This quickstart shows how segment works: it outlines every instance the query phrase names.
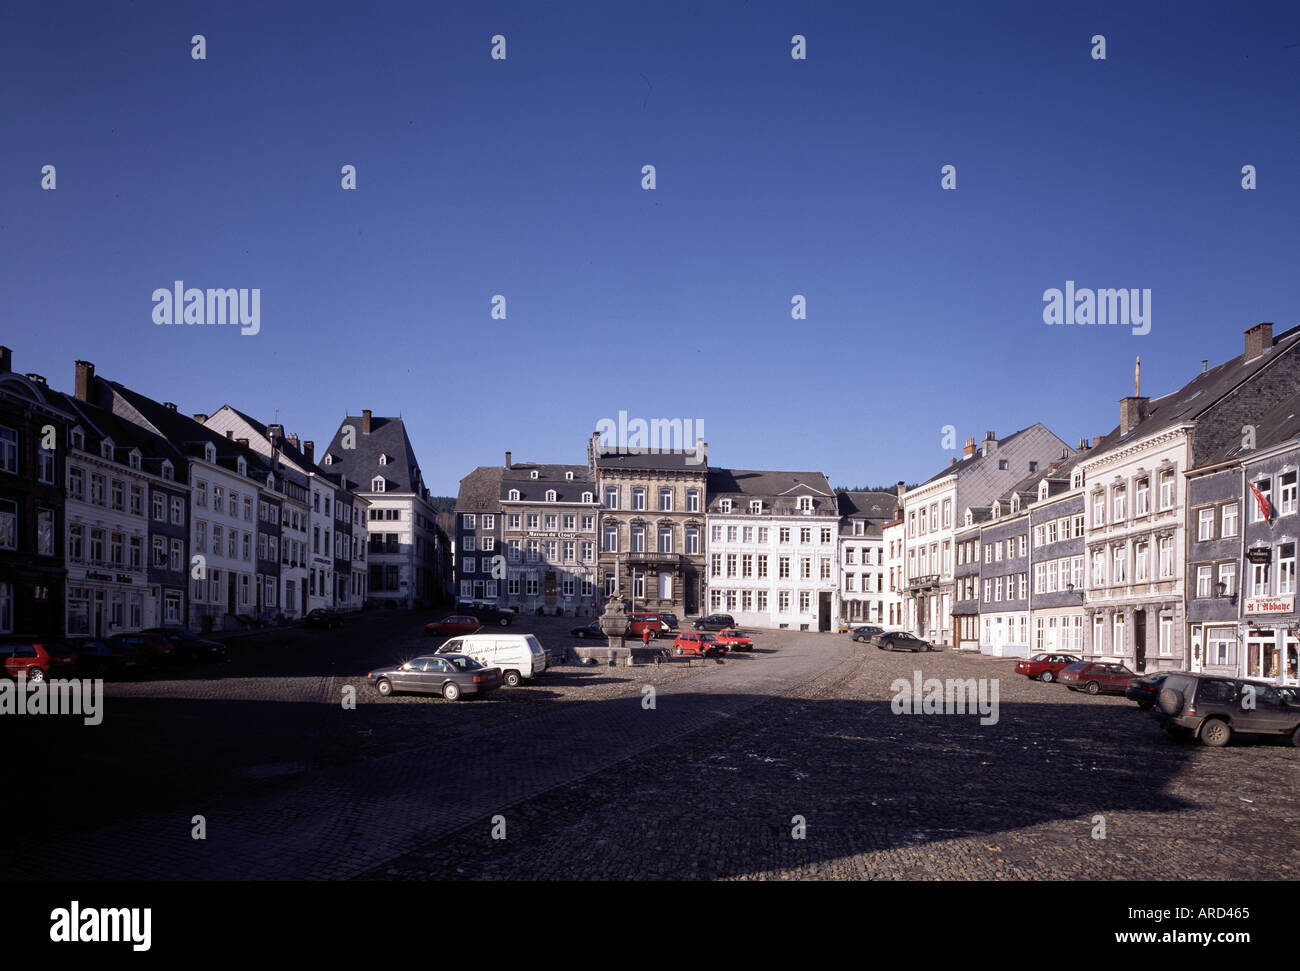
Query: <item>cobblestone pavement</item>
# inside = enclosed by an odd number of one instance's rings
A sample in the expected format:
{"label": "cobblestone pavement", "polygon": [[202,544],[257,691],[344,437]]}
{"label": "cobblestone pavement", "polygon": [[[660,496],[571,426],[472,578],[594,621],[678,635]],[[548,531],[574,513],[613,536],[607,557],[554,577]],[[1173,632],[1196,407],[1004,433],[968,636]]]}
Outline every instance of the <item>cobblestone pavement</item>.
{"label": "cobblestone pavement", "polygon": [[[156,681],[113,683],[103,725],[93,730],[65,720],[29,719],[22,727],[35,734],[57,723],[68,746],[61,768],[34,783],[52,804],[77,807],[61,826],[9,850],[0,868],[4,876],[79,879],[124,878],[276,879],[335,878],[357,875],[403,852],[415,839],[425,840],[665,743],[712,726],[820,673],[850,651],[846,639],[804,634],[762,636],[758,651],[721,662],[675,662],[631,668],[563,667],[528,686],[457,704],[415,695],[383,700],[363,682],[364,669],[429,650],[431,641],[395,627],[390,637],[374,626],[365,635],[383,646],[361,648],[364,665],[350,661],[346,637],[310,639],[263,659],[238,659],[233,668]],[[113,821],[98,826],[97,792],[107,795]],[[356,709],[346,710],[339,703],[344,685],[358,686]],[[206,840],[191,838],[194,815],[204,816]],[[542,641],[557,647],[562,638],[552,622]],[[654,685],[656,708],[645,708],[643,688]],[[303,650],[321,673],[303,674]],[[547,626],[542,618],[519,628]],[[246,664],[255,673],[235,677]]]}
{"label": "cobblestone pavement", "polygon": [[[24,750],[43,744],[28,787],[49,810],[24,846],[0,851],[0,875],[17,878],[375,879],[1202,878],[1293,878],[1300,874],[1300,751],[1276,742],[1235,744],[1220,751],[1168,740],[1149,717],[1123,698],[1090,697],[1015,676],[1011,661],[951,654],[887,654],[830,634],[762,632],[756,653],[717,662],[617,668],[565,666],[526,686],[458,704],[414,695],[382,699],[362,682],[366,670],[432,649],[420,631],[425,616],[380,616],[335,633],[297,632],[261,652],[249,648],[227,668],[191,670],[158,680],[110,683],[104,724],[93,729],[67,719],[32,718],[13,724]],[[891,712],[892,680],[925,677],[998,679],[998,723],[981,726],[979,715],[904,715]],[[516,630],[535,629],[549,647],[571,644],[572,619],[527,618]],[[205,816],[207,839],[191,838],[192,816]],[[338,703],[347,685],[358,686],[354,710]],[[491,838],[496,815],[504,816],[505,839]],[[655,686],[653,709],[644,703],[644,686]]]}
{"label": "cobblestone pavement", "polygon": [[[1038,879],[1081,880],[1294,879],[1300,876],[1300,751],[1274,740],[1235,744],[1222,751],[1168,739],[1149,716],[1121,697],[1093,697],[1016,676],[1009,660],[942,654],[889,654],[862,647],[816,680],[731,719],[721,727],[506,809],[505,839],[495,839],[487,819],[365,874],[373,879]],[[995,725],[982,726],[978,715],[895,714],[890,706],[894,678],[911,680],[916,669],[926,678],[998,678],[1000,718]],[[803,839],[794,838],[798,816],[804,824]]]}

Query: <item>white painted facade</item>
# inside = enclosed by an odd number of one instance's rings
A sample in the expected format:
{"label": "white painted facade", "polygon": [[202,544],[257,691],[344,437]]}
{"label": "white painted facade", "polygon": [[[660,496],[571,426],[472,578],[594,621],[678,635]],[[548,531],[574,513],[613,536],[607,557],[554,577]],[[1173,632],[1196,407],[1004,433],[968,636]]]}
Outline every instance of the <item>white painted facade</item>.
{"label": "white painted facade", "polygon": [[234,471],[218,465],[215,444],[206,442],[203,456],[190,455],[191,515],[191,553],[190,628],[200,630],[207,623],[220,630],[227,614],[251,614],[256,600],[254,591],[257,521],[256,515],[257,485],[248,478],[245,459],[238,457]]}

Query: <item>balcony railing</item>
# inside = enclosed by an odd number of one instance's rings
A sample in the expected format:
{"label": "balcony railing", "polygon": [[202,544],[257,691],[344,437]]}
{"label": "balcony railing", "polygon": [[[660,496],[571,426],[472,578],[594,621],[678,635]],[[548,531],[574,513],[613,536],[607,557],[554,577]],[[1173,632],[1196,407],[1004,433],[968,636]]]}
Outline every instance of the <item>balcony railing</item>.
{"label": "balcony railing", "polygon": [[940,575],[926,575],[908,579],[908,590],[916,590],[928,587],[937,586],[940,580]]}

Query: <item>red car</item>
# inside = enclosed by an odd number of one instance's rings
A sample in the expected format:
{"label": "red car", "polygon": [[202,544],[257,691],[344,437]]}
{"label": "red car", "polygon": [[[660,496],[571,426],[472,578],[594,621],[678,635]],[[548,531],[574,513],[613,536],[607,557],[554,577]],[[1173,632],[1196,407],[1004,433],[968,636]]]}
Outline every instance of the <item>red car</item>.
{"label": "red car", "polygon": [[728,650],[726,646],[719,643],[713,634],[692,631],[678,634],[673,643],[673,655],[678,656],[690,655],[699,656],[725,654]]}
{"label": "red car", "polygon": [[76,676],[77,657],[59,642],[34,639],[21,639],[0,644],[0,666],[6,676],[16,679],[23,675],[31,683],[43,682],[48,677],[65,677]]}
{"label": "red car", "polygon": [[426,624],[425,629],[426,633],[437,635],[449,636],[472,633],[480,629],[481,625],[477,618],[465,615],[451,615],[439,621]]}
{"label": "red car", "polygon": [[730,650],[738,650],[753,651],[753,641],[741,631],[733,628],[720,630],[716,636],[716,642]]}
{"label": "red car", "polygon": [[1057,676],[1058,682],[1073,691],[1082,690],[1093,696],[1102,692],[1124,694],[1131,683],[1137,679],[1138,675],[1126,668],[1123,664],[1081,661],[1063,668]]}
{"label": "red car", "polygon": [[1081,658],[1073,655],[1040,653],[1029,658],[1018,661],[1015,667],[1016,673],[1024,675],[1032,680],[1039,680],[1045,682],[1051,682],[1057,678],[1063,668],[1080,662]]}

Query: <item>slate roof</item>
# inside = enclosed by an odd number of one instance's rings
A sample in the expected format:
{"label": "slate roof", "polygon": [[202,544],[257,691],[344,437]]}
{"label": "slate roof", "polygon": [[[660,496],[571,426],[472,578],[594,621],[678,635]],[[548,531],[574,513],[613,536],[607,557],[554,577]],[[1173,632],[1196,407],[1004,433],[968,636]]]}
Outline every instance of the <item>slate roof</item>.
{"label": "slate roof", "polygon": [[114,443],[114,461],[127,465],[129,452],[133,449],[140,450],[142,469],[154,474],[160,474],[163,460],[170,460],[174,468],[174,480],[183,484],[188,464],[186,458],[168,440],[105,409],[61,392],[51,394],[59,398],[58,407],[72,415],[72,424],[84,430],[88,451],[97,452],[105,437]]}
{"label": "slate roof", "polygon": [[501,479],[504,468],[500,466],[480,466],[460,480],[460,485],[455,509],[457,513],[466,512],[496,512],[500,511]]}
{"label": "slate roof", "polygon": [[[719,499],[730,498],[743,502],[752,499],[765,499],[765,513],[792,514],[796,511],[798,497],[805,495],[813,496],[813,514],[839,516],[838,500],[824,473],[803,471],[776,471],[715,468],[709,468],[707,482],[709,510],[717,512]],[[743,508],[736,511],[743,513],[747,510]]]}
{"label": "slate roof", "polygon": [[[1260,355],[1248,361],[1243,353],[1201,373],[1176,391],[1149,401],[1147,417],[1124,433],[1118,425],[1099,441],[1094,443],[1093,456],[1176,425],[1197,420],[1284,354],[1300,345],[1300,325],[1274,336],[1272,345]],[[1206,437],[1199,429],[1194,438],[1195,454],[1193,468],[1232,458],[1231,439],[1236,438],[1239,447],[1241,432],[1239,428],[1227,430],[1227,446],[1207,446]],[[1283,402],[1275,410],[1280,427],[1269,435],[1285,435],[1285,416],[1281,415]]]}
{"label": "slate roof", "polygon": [[703,473],[707,467],[704,461],[699,460],[704,457],[690,451],[631,452],[601,451],[597,449],[595,456],[595,461],[598,468],[612,471],[621,470],[682,470]]}
{"label": "slate roof", "polygon": [[895,506],[900,504],[898,498],[893,493],[870,491],[844,491],[837,493],[839,512],[842,517],[878,519],[886,522],[892,521]]}
{"label": "slate roof", "polygon": [[[591,493],[595,502],[596,484],[587,465],[565,465],[524,462],[513,463],[510,469],[501,468],[499,500],[506,500],[511,489],[519,490],[520,502],[543,502],[547,490],[555,490],[557,495],[556,502],[582,502],[582,492]],[[566,473],[572,472],[572,480],[566,479]],[[539,473],[536,479],[532,478],[532,471]]]}
{"label": "slate roof", "polygon": [[[334,460],[326,468],[331,472],[341,472],[350,480],[360,484],[359,491],[370,492],[373,479],[381,475],[385,481],[385,492],[414,492],[423,496],[426,492],[419,466],[402,419],[398,417],[371,417],[371,433],[362,433],[363,417],[350,415],[345,417],[326,449],[319,454],[322,462],[327,454]],[[355,430],[355,448],[342,449],[343,429],[349,425]],[[389,459],[386,464],[380,464],[381,454]]]}

